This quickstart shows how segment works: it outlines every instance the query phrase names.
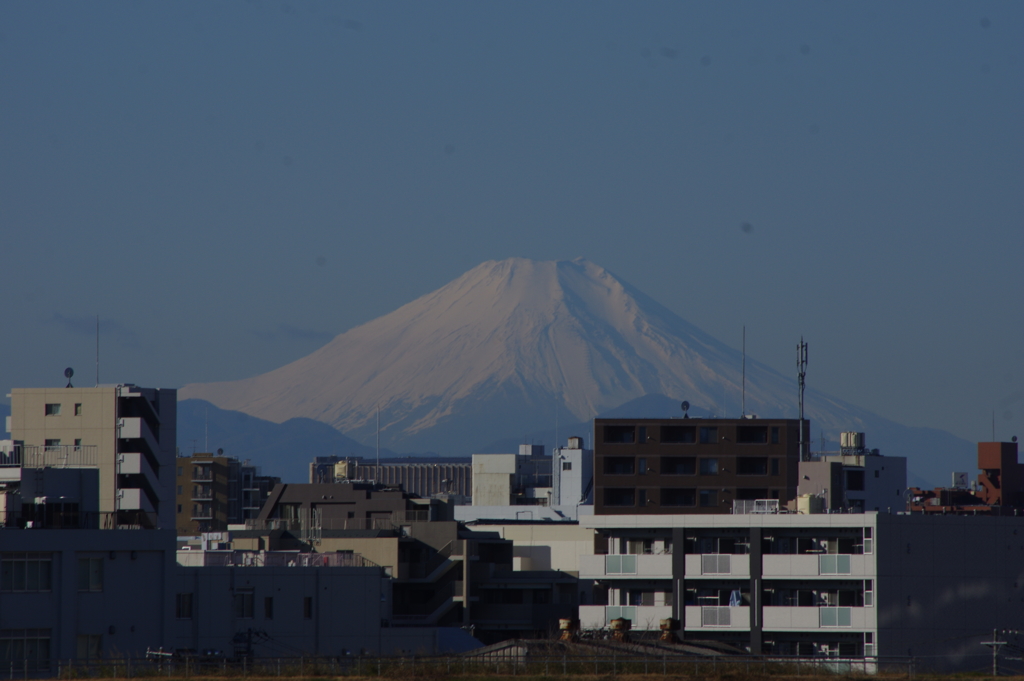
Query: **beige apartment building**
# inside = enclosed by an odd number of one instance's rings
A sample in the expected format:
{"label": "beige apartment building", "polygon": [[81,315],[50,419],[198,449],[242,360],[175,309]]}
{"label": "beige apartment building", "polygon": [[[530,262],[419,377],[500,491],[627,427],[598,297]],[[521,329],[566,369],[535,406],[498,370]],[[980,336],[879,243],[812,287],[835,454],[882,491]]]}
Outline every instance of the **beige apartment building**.
{"label": "beige apartment building", "polygon": [[12,389],[11,412],[7,426],[22,468],[89,468],[99,470],[99,527],[137,526],[174,529],[174,470],[161,470],[161,461],[174,462],[176,446],[176,390],[143,388],[130,384],[79,388]]}

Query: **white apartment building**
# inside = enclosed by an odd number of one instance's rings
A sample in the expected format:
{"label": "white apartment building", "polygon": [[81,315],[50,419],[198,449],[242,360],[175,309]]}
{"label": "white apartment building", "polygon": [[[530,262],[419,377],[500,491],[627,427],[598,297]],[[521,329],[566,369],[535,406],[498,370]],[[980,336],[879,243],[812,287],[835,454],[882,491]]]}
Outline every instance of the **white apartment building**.
{"label": "white apartment building", "polygon": [[758,654],[867,658],[884,663],[885,658],[915,657],[924,668],[949,669],[977,667],[988,653],[980,642],[989,638],[993,629],[1024,629],[1024,517],[890,515],[871,512],[861,514],[635,515],[581,517],[580,524],[595,531],[595,550],[580,559],[580,579],[594,583],[594,602],[580,607],[581,626],[597,629],[620,617],[631,620],[633,629],[658,629],[661,619],[676,618],[683,640],[716,640],[740,646]]}

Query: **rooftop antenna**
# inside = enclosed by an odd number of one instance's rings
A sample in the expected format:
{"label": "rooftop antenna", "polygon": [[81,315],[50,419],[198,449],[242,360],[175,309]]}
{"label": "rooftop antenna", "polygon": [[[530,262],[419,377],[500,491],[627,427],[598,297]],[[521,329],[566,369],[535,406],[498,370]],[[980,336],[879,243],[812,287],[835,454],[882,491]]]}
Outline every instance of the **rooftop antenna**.
{"label": "rooftop antenna", "polygon": [[683,412],[683,418],[688,420],[688,410],[690,406],[689,402],[684,400],[681,404],[681,408]]}
{"label": "rooftop antenna", "polygon": [[71,381],[71,379],[74,373],[73,368],[69,367],[64,370],[64,376],[68,379],[68,383],[66,388],[73,388]]}
{"label": "rooftop antenna", "polygon": [[209,453],[208,436],[208,407],[206,407],[205,412],[205,438],[204,451]]}
{"label": "rooftop antenna", "polygon": [[99,385],[99,316],[97,312],[96,319],[96,359],[95,357],[96,365],[96,387],[100,386]]}
{"label": "rooftop antenna", "polygon": [[801,336],[800,342],[797,347],[798,389],[799,415],[799,447],[800,461],[806,461],[806,444],[804,440],[804,430],[803,426],[804,416],[804,403],[805,381],[806,368],[808,353],[808,346]]}
{"label": "rooftop antenna", "polygon": [[378,401],[376,409],[376,464],[374,476],[374,482],[375,484],[379,482],[380,450],[380,422],[379,415],[380,417],[379,403]]}
{"label": "rooftop antenna", "polygon": [[996,442],[995,435],[995,412],[993,409],[992,414],[992,442]]}
{"label": "rooftop antenna", "polygon": [[745,325],[743,326],[742,343],[742,361],[741,365],[742,377],[742,386],[741,409],[741,418],[746,416],[745,407]]}

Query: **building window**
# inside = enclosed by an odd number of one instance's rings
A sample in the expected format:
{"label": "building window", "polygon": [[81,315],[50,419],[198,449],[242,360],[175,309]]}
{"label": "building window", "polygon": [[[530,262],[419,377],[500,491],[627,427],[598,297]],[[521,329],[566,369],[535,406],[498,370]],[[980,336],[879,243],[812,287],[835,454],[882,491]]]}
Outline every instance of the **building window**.
{"label": "building window", "polygon": [[763,476],[768,474],[768,459],[765,457],[737,457],[737,474],[742,475],[750,475]]}
{"label": "building window", "polygon": [[45,416],[53,416],[60,415],[61,411],[61,404],[57,403],[46,403],[45,406]]}
{"label": "building window", "polygon": [[103,559],[99,557],[78,558],[78,591],[83,592],[101,592],[103,589]]}
{"label": "building window", "polygon": [[605,497],[604,501],[606,506],[635,506],[635,489],[629,488],[605,488],[604,493]]}
{"label": "building window", "polygon": [[254,616],[254,589],[246,589],[244,590],[236,590],[233,597],[234,603],[234,613],[236,618],[247,619],[252,619]]}
{"label": "building window", "polygon": [[661,460],[661,472],[665,475],[694,475],[696,472],[696,457],[663,457]]}
{"label": "building window", "polygon": [[81,416],[82,414],[82,403],[75,403],[74,408],[74,415],[77,416]]}
{"label": "building window", "polygon": [[849,554],[828,554],[826,555],[819,555],[819,575],[836,574],[851,574],[851,562]]}
{"label": "building window", "polygon": [[264,615],[265,619],[269,620],[273,620],[273,597],[265,597],[264,602]]}
{"label": "building window", "polygon": [[699,432],[700,436],[700,444],[714,444],[718,442],[718,427],[701,427]]}
{"label": "building window", "polygon": [[565,471],[571,471],[572,469],[572,465],[571,461],[563,461],[562,464],[562,470]]}
{"label": "building window", "polygon": [[771,444],[779,444],[779,427],[771,427]]}
{"label": "building window", "polygon": [[647,430],[646,426],[640,426],[636,429],[638,430],[637,439],[638,443],[642,444],[646,442],[648,438],[647,437]]}
{"label": "building window", "polygon": [[848,470],[846,482],[848,491],[864,491],[865,487],[865,476],[863,470]]}
{"label": "building window", "polygon": [[178,593],[176,596],[176,619],[192,619],[193,615],[193,593]]}
{"label": "building window", "polygon": [[683,488],[661,488],[661,505],[671,507],[689,507],[696,506],[696,490]]}
{"label": "building window", "polygon": [[310,620],[313,619],[313,597],[304,597],[303,606],[303,613],[304,619]]}
{"label": "building window", "polygon": [[699,494],[700,506],[703,507],[715,507],[718,505],[717,498],[717,490],[701,490]]}
{"label": "building window", "polygon": [[873,554],[873,532],[871,527],[865,527],[863,531],[863,554]]}
{"label": "building window", "polygon": [[23,671],[49,669],[50,663],[50,645],[51,633],[49,629],[5,629],[0,631],[0,664],[6,669],[13,671]]}
{"label": "building window", "polygon": [[639,458],[638,463],[638,470],[639,474],[643,475],[648,472],[647,465],[647,458]]}
{"label": "building window", "polygon": [[630,425],[626,426],[614,425],[609,425],[604,427],[604,442],[609,444],[624,443],[635,443],[635,431],[634,426]]}
{"label": "building window", "polygon": [[0,553],[0,592],[47,592],[51,591],[52,559],[52,554],[46,553],[19,553]]}
{"label": "building window", "polygon": [[182,485],[178,485],[177,488],[177,495],[182,495],[183,493],[183,487]]}
{"label": "building window", "polygon": [[177,466],[177,476],[180,477],[183,475],[183,467],[179,466],[178,468]]}
{"label": "building window", "polygon": [[44,439],[44,448],[57,448],[61,446],[61,439]]}
{"label": "building window", "polygon": [[692,444],[696,442],[696,426],[661,426],[661,444]]}
{"label": "building window", "polygon": [[700,461],[700,475],[718,475],[718,462],[717,458],[702,458]]}
{"label": "building window", "polygon": [[102,652],[102,639],[101,635],[77,635],[77,658],[81,660],[97,660],[101,658]]}
{"label": "building window", "polygon": [[872,580],[865,580],[864,585],[864,591],[863,602],[865,607],[873,607],[873,584]]}
{"label": "building window", "polygon": [[772,458],[771,461],[771,476],[778,476],[780,472],[779,458]]}
{"label": "building window", "polygon": [[177,504],[177,513],[182,513],[182,506],[181,504]]}
{"label": "building window", "polygon": [[74,439],[74,445],[75,451],[79,451],[82,445],[82,440],[81,438],[78,438]]}
{"label": "building window", "polygon": [[641,507],[645,507],[648,502],[647,493],[647,489],[638,489],[638,505]]}
{"label": "building window", "polygon": [[768,444],[768,428],[765,426],[737,426],[736,431],[736,440],[737,444]]}
{"label": "building window", "polygon": [[634,472],[634,459],[631,457],[604,457],[604,473],[610,475],[632,475]]}

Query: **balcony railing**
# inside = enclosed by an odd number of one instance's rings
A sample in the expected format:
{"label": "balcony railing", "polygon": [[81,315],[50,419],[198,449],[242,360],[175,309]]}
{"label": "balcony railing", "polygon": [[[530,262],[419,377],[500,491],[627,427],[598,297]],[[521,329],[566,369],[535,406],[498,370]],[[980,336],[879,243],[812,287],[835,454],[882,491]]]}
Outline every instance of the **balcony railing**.
{"label": "balcony railing", "polygon": [[195,489],[192,493],[192,500],[213,500],[213,494],[212,490]]}
{"label": "balcony railing", "polygon": [[96,445],[18,445],[10,452],[0,453],[0,467],[13,467],[36,468],[52,467],[59,468],[77,468],[96,467],[98,463],[98,449]]}

